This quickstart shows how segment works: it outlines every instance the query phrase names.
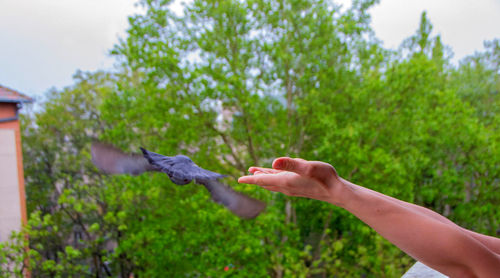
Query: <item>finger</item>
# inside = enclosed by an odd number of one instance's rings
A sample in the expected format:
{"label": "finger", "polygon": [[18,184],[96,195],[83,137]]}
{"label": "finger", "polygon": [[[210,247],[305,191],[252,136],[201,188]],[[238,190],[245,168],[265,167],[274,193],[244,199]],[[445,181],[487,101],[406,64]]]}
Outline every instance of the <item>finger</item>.
{"label": "finger", "polygon": [[238,179],[239,184],[240,183],[255,184],[261,186],[283,186],[285,182],[282,176],[278,175],[262,173],[262,174],[257,175],[253,175],[243,176]]}
{"label": "finger", "polygon": [[257,184],[256,183],[256,177],[253,175],[249,175],[245,176],[241,176],[239,179],[238,177],[238,183]]}
{"label": "finger", "polygon": [[274,169],[294,172],[300,175],[307,175],[309,170],[309,166],[308,161],[301,159],[294,159],[287,157],[282,157],[274,160],[272,166]]}
{"label": "finger", "polygon": [[260,171],[256,170],[258,171],[253,172],[253,175],[266,174],[265,172]]}
{"label": "finger", "polygon": [[258,172],[269,173],[278,173],[282,171],[274,169],[269,168],[257,167],[250,167],[248,171],[251,173],[255,174],[255,172],[260,171]]}
{"label": "finger", "polygon": [[257,171],[265,171],[266,168],[260,167],[255,167],[253,166],[251,167],[247,170],[251,173],[255,173]]}

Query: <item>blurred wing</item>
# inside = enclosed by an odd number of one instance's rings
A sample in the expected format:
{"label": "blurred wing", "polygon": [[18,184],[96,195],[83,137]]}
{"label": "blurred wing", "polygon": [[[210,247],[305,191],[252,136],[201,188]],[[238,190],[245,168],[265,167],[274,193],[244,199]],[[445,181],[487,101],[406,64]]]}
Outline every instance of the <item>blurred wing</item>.
{"label": "blurred wing", "polygon": [[197,182],[205,186],[210,193],[214,201],[227,207],[231,212],[240,217],[246,219],[251,219],[256,217],[265,209],[266,205],[265,203],[259,200],[253,198],[242,193],[234,191],[232,188],[226,185],[215,180],[197,180]]}
{"label": "blurred wing", "polygon": [[98,169],[107,174],[125,174],[138,175],[143,173],[143,172],[156,170],[156,168],[149,163],[141,154],[126,154],[119,149],[111,145],[99,142],[92,142],[91,149],[92,161]]}

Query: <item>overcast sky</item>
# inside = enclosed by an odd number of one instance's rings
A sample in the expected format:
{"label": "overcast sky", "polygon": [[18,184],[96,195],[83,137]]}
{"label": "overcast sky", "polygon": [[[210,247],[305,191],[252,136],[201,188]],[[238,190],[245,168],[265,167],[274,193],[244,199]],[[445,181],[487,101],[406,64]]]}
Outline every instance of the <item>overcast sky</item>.
{"label": "overcast sky", "polygon": [[[73,84],[72,77],[76,70],[93,71],[99,69],[112,69],[113,59],[108,56],[109,51],[120,37],[124,37],[125,31],[128,25],[127,16],[141,11],[133,5],[137,0],[0,0],[0,84],[34,97],[40,96],[51,87],[61,88]],[[500,37],[500,0],[381,0],[380,4],[371,9],[372,25],[377,37],[383,41],[385,47],[395,48],[406,38],[414,34],[418,26],[421,12],[426,10],[434,28],[434,35],[441,34],[444,43],[450,46],[455,54],[454,61],[483,48],[483,41]],[[341,0],[337,2],[348,5],[351,0]]]}

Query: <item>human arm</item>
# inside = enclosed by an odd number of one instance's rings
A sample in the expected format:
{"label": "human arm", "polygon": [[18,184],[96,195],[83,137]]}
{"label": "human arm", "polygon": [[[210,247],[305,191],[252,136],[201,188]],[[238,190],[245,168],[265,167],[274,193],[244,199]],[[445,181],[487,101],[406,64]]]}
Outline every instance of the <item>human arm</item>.
{"label": "human arm", "polygon": [[253,167],[249,171],[255,175],[240,177],[239,182],[259,185],[266,189],[283,193],[287,195],[306,197],[325,201],[343,208],[350,212],[409,255],[435,269],[451,277],[496,277],[500,271],[500,257],[484,245],[481,241],[443,217],[426,211],[426,209],[398,200],[368,189],[351,183],[339,177],[331,165],[321,162],[306,161],[301,159],[279,158],[273,162],[273,169]]}
{"label": "human arm", "polygon": [[[369,189],[365,188],[369,193],[385,198],[389,201],[395,202],[424,215],[432,218],[443,223],[448,224],[460,229],[468,235],[479,241],[489,249],[498,255],[500,255],[500,239],[482,234],[474,232],[459,226],[447,218],[427,208],[410,203],[397,199]],[[355,186],[357,186],[344,179],[340,178],[343,182]]]}

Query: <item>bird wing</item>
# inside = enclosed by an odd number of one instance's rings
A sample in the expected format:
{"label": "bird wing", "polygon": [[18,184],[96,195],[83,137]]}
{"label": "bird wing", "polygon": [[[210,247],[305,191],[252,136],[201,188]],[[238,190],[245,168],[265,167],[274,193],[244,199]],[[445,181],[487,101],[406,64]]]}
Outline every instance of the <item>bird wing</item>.
{"label": "bird wing", "polygon": [[153,171],[157,170],[154,166],[149,163],[141,154],[127,154],[115,147],[111,145],[95,141],[92,143],[91,148],[92,161],[96,167],[106,174],[125,174],[138,175],[148,171]]}
{"label": "bird wing", "polygon": [[265,209],[266,205],[263,201],[258,200],[239,192],[234,191],[232,188],[216,180],[196,180],[196,182],[203,185],[210,192],[212,199],[216,202],[225,206],[233,213],[242,218],[251,219],[256,217]]}

